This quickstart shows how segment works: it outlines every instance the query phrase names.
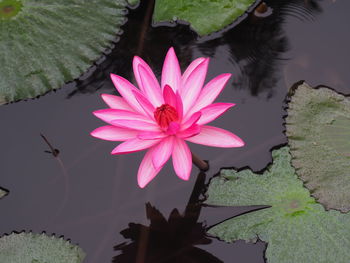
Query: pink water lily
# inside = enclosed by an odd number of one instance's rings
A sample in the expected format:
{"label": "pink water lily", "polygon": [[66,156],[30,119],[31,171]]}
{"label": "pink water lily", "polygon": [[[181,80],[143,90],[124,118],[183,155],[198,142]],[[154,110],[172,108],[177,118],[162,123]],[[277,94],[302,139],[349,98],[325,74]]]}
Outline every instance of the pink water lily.
{"label": "pink water lily", "polygon": [[178,177],[184,180],[189,180],[192,167],[192,156],[189,148],[185,141],[216,147],[240,147],[245,144],[239,137],[228,131],[215,127],[206,125],[235,105],[231,103],[213,103],[231,76],[231,74],[221,74],[210,81],[203,87],[207,72],[209,58],[198,58],[191,63],[182,75],[177,58],[173,48],[170,48],[166,56],[163,67],[160,85],[153,72],[146,62],[139,57],[135,56],[133,62],[133,68],[136,81],[139,86],[139,90],[127,80],[117,75],[111,74],[111,78],[121,97],[102,93],[102,98],[110,108],[96,111],[93,114],[110,125],[97,128],[90,135],[104,140],[115,141],[124,141],[113,150],[111,154],[124,154],[148,149],[140,165],[138,172],[138,184],[142,189],[153,179],[171,156],[175,172]]}

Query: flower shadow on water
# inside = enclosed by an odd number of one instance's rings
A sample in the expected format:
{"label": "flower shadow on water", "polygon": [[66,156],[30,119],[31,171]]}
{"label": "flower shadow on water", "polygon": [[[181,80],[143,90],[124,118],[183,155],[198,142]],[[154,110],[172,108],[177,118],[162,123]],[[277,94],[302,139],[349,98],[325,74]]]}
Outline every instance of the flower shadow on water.
{"label": "flower shadow on water", "polygon": [[139,263],[172,262],[209,262],[224,262],[204,250],[195,246],[209,244],[213,241],[206,236],[205,225],[198,221],[202,206],[199,198],[205,186],[205,180],[206,174],[200,173],[197,178],[196,182],[189,201],[183,214],[181,214],[177,209],[173,209],[168,219],[167,219],[153,206],[149,203],[146,203],[146,214],[150,222],[150,226],[134,223],[130,223],[128,228],[121,231],[121,235],[125,238],[131,240],[131,242],[124,242],[115,246],[113,250],[122,252],[113,258],[112,263],[135,262]]}

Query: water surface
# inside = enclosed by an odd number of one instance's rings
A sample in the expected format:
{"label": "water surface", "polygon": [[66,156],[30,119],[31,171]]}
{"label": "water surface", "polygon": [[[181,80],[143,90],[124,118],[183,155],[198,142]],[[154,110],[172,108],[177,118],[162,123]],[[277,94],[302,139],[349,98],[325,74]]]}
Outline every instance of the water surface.
{"label": "water surface", "polygon": [[[169,244],[181,244],[187,240],[191,249],[178,249],[168,252],[169,246],[163,247],[159,252],[168,251],[163,255],[190,256],[204,263],[203,258],[210,258],[214,262],[264,262],[265,243],[247,244],[243,241],[231,244],[204,237],[202,228],[249,210],[249,208],[227,208],[195,207],[185,219],[178,214],[184,213],[199,172],[194,168],[190,179],[187,183],[177,178],[170,164],[166,165],[156,178],[144,189],[137,188],[136,173],[144,152],[112,157],[109,152],[115,147],[115,143],[93,139],[88,132],[104,124],[90,113],[105,106],[98,94],[116,92],[108,76],[110,71],[132,80],[131,61],[134,54],[141,55],[151,66],[159,76],[166,51],[171,45],[175,48],[183,69],[194,59],[200,56],[206,56],[211,58],[207,80],[225,72],[233,73],[233,78],[217,101],[233,102],[238,105],[212,124],[234,132],[246,141],[244,148],[221,149],[190,144],[193,151],[210,161],[211,168],[206,175],[206,182],[223,167],[249,167],[256,171],[264,169],[271,161],[270,148],[286,142],[283,125],[284,101],[289,88],[298,81],[305,80],[312,86],[325,85],[345,94],[350,94],[349,53],[350,40],[348,32],[350,2],[344,0],[330,1],[278,0],[266,2],[273,12],[268,17],[258,18],[251,14],[247,15],[241,23],[209,37],[200,38],[186,25],[168,27],[151,25],[147,12],[149,1],[145,1],[137,10],[130,10],[128,23],[124,27],[124,34],[112,50],[82,79],[37,99],[7,105],[0,108],[2,127],[0,134],[2,150],[2,169],[0,185],[11,192],[0,203],[2,215],[0,234],[23,230],[63,235],[82,247],[87,253],[86,263],[119,262],[128,262],[128,253],[140,255],[154,251],[154,244],[165,238],[176,229],[187,229],[180,240],[169,239]],[[50,149],[41,137],[41,132],[60,153],[57,158],[45,152]],[[161,224],[161,214],[167,219],[171,217],[176,223]],[[160,233],[154,234],[154,226],[162,225]],[[175,262],[166,256],[162,262]],[[125,256],[116,257],[121,251]],[[148,218],[153,218],[151,227]]]}

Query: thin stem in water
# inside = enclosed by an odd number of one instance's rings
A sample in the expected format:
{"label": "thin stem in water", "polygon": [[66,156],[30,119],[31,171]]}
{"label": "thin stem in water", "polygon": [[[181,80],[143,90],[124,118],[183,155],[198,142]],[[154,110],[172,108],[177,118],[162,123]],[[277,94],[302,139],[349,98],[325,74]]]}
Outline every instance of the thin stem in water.
{"label": "thin stem in water", "polygon": [[209,170],[209,166],[208,162],[204,161],[195,154],[192,152],[191,151],[192,156],[192,160],[193,164],[199,168],[200,170],[204,172]]}

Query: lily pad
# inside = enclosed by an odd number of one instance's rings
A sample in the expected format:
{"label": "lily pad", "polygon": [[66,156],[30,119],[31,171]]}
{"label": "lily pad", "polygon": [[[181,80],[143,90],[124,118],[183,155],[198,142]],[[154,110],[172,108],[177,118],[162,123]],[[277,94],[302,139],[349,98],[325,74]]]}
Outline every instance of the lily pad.
{"label": "lily pad", "polygon": [[1,188],[0,189],[0,198],[1,198],[8,194],[9,193],[5,190]]}
{"label": "lily pad", "polygon": [[126,7],[126,1],[122,0],[63,0],[59,1],[51,0],[0,0],[0,104],[38,96],[60,87],[65,83],[78,77],[83,73],[101,56],[103,51],[110,47],[125,20]]}
{"label": "lily pad", "polygon": [[78,247],[63,239],[52,236],[48,236],[44,234],[22,233],[17,234],[13,232],[13,234],[0,238],[0,262],[13,263],[81,263],[85,257],[85,253]]}
{"label": "lily pad", "polygon": [[323,138],[322,137],[322,142],[329,143],[327,144],[332,144],[334,148],[337,153],[337,155],[343,155],[347,157],[350,157],[350,117],[339,116],[334,119],[330,125],[325,125],[323,128],[321,133]]}
{"label": "lily pad", "polygon": [[237,216],[215,226],[209,230],[210,234],[228,242],[243,240],[250,242],[255,242],[259,239],[268,243],[265,255],[268,263],[285,263],[296,262],[300,263],[321,262],[333,262],[346,263],[350,262],[350,214],[346,214],[333,210],[327,211],[311,197],[309,192],[303,185],[302,181],[298,179],[294,169],[291,165],[291,157],[288,146],[272,151],[273,159],[273,164],[266,169],[263,174],[257,174],[248,169],[237,172],[233,170],[223,170],[220,177],[215,178],[211,181],[208,191],[208,198],[206,203],[213,205],[230,206],[265,205],[270,207]]}
{"label": "lily pad", "polygon": [[350,99],[327,88],[314,89],[305,84],[297,88],[289,103],[288,114],[286,118],[286,131],[291,149],[292,159],[293,166],[297,169],[297,173],[301,179],[305,182],[305,186],[309,189],[314,197],[328,209],[336,209],[345,212],[350,211],[350,103]]}
{"label": "lily pad", "polygon": [[140,0],[128,0],[128,2],[131,6],[135,6],[139,4]]}
{"label": "lily pad", "polygon": [[189,22],[194,30],[200,35],[206,35],[222,29],[230,24],[239,17],[256,1],[254,0],[218,0],[214,1],[210,0],[199,0],[195,1],[189,0],[185,0],[181,1],[177,0],[156,0],[155,8],[153,18],[155,22],[183,20]]}

